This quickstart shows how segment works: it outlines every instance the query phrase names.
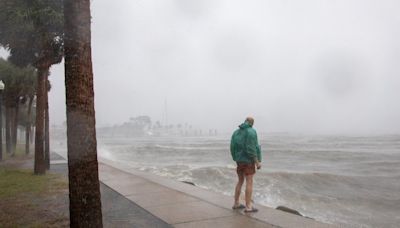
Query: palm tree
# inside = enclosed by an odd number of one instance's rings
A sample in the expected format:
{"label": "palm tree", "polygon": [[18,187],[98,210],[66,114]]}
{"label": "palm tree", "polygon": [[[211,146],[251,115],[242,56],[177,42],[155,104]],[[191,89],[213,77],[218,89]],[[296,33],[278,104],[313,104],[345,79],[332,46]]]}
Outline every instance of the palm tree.
{"label": "palm tree", "polygon": [[46,169],[44,157],[44,118],[45,102],[44,98],[45,92],[45,79],[48,72],[48,68],[44,67],[44,68],[38,68],[37,83],[37,92],[36,113],[35,136],[35,151],[34,174],[45,174]]}
{"label": "palm tree", "polygon": [[48,94],[51,88],[50,82],[47,77],[46,80],[46,86],[45,99],[44,99],[46,103],[45,104],[45,140],[44,138],[45,146],[45,161],[46,169],[49,170],[50,168],[50,141],[49,122],[49,109],[48,98]]}
{"label": "palm tree", "polygon": [[27,112],[27,122],[25,126],[25,153],[28,154],[30,153],[30,140],[31,134],[30,136],[32,125],[32,108],[34,97],[34,95],[33,94],[29,94],[28,97],[29,100]]}
{"label": "palm tree", "polygon": [[65,57],[65,73],[67,124],[69,183],[70,209],[70,227],[102,227],[102,216],[98,172],[97,147],[95,125],[94,93],[93,88],[93,77],[91,51],[90,0],[83,0],[79,1],[64,1]]}
{"label": "palm tree", "polygon": [[22,119],[23,125],[25,128],[25,153],[28,154],[30,153],[30,142],[32,123],[32,109],[33,103],[36,93],[37,82],[36,73],[34,76],[26,77],[23,84],[23,92],[24,96],[22,100],[24,105],[25,105],[25,109],[26,113],[24,115]]}
{"label": "palm tree", "polygon": [[44,135],[45,107],[46,101],[42,100],[45,98],[45,85],[50,66],[61,62],[63,55],[63,0],[54,0],[50,1],[36,0],[27,1],[25,0],[0,0],[0,37],[0,44],[10,51],[10,55],[9,60],[18,66],[33,65],[37,70],[37,92],[35,149],[35,153],[34,174],[44,174],[46,170],[44,160]]}
{"label": "palm tree", "polygon": [[35,70],[32,67],[22,68],[17,67],[8,61],[0,59],[0,79],[4,81],[6,85],[4,92],[4,96],[6,109],[6,138],[7,152],[14,155],[16,147],[17,137],[17,128],[20,123],[19,120],[19,108],[21,104],[21,101],[26,100],[25,97],[28,95],[33,96],[35,83],[34,82],[36,74]]}

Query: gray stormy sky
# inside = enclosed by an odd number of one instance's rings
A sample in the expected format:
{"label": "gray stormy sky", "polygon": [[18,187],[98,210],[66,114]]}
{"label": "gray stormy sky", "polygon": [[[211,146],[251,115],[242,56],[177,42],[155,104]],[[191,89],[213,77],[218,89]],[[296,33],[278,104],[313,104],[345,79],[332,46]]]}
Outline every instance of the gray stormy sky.
{"label": "gray stormy sky", "polygon": [[[167,100],[168,122],[173,124],[186,122],[204,129],[215,128],[221,131],[232,131],[248,114],[255,117],[257,131],[269,132],[342,133],[400,133],[400,125],[400,66],[400,2],[396,0],[306,0],[299,1],[277,0],[122,0],[116,1],[94,0],[92,4],[92,41],[97,122],[99,126],[121,123],[134,116],[147,114],[154,120],[163,120]],[[65,120],[65,103],[63,65],[52,67],[51,81],[53,86],[50,98],[51,122],[58,125]]]}

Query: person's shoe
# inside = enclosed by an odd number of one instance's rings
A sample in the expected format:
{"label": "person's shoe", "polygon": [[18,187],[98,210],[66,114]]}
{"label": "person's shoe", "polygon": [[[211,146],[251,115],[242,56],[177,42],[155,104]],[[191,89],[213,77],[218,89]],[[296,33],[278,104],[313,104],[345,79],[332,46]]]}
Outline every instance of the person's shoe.
{"label": "person's shoe", "polygon": [[237,205],[235,205],[231,208],[234,210],[239,209],[244,209],[245,207],[245,205],[241,204]]}
{"label": "person's shoe", "polygon": [[247,209],[247,208],[243,211],[246,213],[253,213],[258,212],[258,209],[253,207],[251,209]]}

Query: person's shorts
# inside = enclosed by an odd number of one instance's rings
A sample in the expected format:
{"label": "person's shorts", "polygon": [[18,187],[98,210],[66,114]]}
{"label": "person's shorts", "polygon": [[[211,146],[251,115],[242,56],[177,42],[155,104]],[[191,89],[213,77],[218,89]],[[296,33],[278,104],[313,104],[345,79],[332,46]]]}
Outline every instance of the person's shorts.
{"label": "person's shorts", "polygon": [[255,163],[245,163],[237,162],[237,174],[240,175],[251,175],[255,174],[256,170],[255,165]]}

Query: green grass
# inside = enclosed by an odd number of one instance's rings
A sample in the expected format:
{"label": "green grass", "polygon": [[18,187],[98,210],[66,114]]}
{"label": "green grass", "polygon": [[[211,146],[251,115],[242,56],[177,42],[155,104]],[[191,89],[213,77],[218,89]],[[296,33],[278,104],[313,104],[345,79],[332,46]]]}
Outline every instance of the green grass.
{"label": "green grass", "polygon": [[5,145],[3,145],[3,159],[5,160],[17,158],[24,158],[28,157],[33,156],[34,152],[34,150],[33,145],[30,145],[30,154],[26,155],[25,150],[25,144],[17,144],[16,149],[14,156],[11,155],[13,154],[8,154],[6,151]]}
{"label": "green grass", "polygon": [[2,166],[0,170],[0,227],[68,227],[69,223],[67,214],[68,210],[68,206],[65,202],[68,192],[68,183],[66,178],[60,174],[47,173],[46,175],[33,175],[33,170],[26,170]]}
{"label": "green grass", "polygon": [[11,197],[15,197],[21,194],[30,193],[40,193],[46,194],[53,191],[61,189],[67,188],[67,181],[59,175],[55,174],[37,175],[33,175],[32,170],[25,170],[5,168],[0,168],[0,199],[3,199]]}
{"label": "green grass", "polygon": [[[17,144],[16,149],[15,156],[23,156],[27,155],[25,153],[25,144]],[[34,147],[33,149],[31,144],[30,146],[30,154],[32,154]]]}

